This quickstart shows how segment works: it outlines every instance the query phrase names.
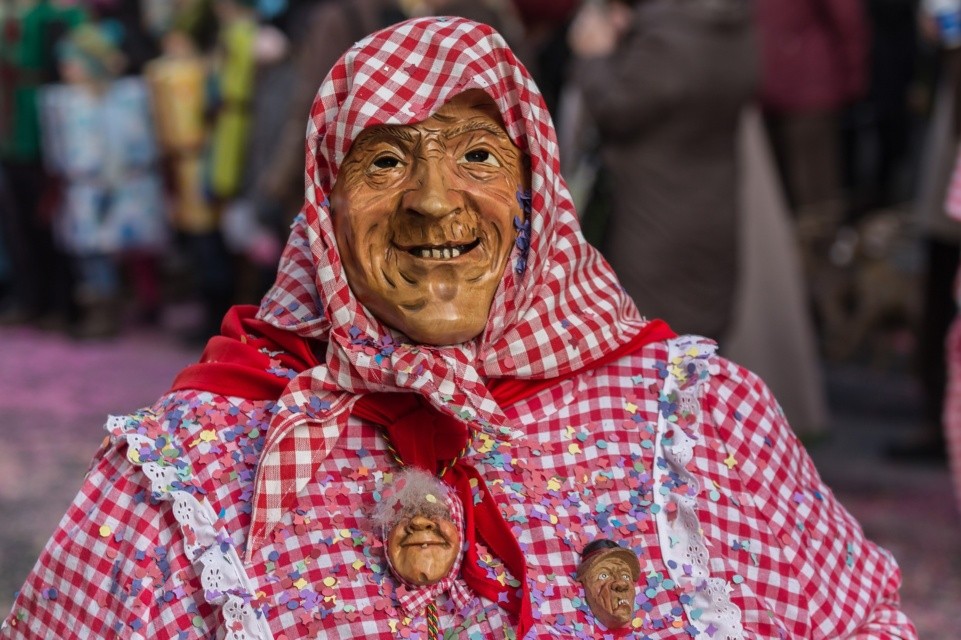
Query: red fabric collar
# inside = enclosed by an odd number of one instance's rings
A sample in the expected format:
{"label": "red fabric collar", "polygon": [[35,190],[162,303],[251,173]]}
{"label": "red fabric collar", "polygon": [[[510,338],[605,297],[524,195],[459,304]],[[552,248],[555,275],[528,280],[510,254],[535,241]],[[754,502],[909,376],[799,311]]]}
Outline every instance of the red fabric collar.
{"label": "red fabric collar", "polygon": [[[171,391],[196,389],[257,400],[274,400],[280,397],[288,383],[288,373],[295,374],[321,364],[322,360],[306,339],[254,318],[258,308],[249,305],[232,307],[222,323],[222,335],[209,340],[199,363],[186,367],[174,380]],[[517,619],[517,637],[522,638],[533,623],[524,555],[479,472],[465,460],[458,460],[442,477],[458,494],[464,507],[465,533],[469,543],[461,574],[474,592],[502,606]],[[364,396],[354,405],[353,414],[381,426],[400,460],[406,465],[419,467],[437,475],[454,461],[472,440],[467,425],[434,409],[425,399],[411,393],[375,393]],[[583,371],[598,368],[637,351],[645,345],[675,337],[666,323],[657,320],[647,323],[638,334],[590,365],[561,377],[543,380],[497,379],[488,383],[488,389],[501,407],[506,408]],[[521,584],[518,590],[508,589],[489,576],[478,560],[475,542],[479,539],[494,553]]]}
{"label": "red fabric collar", "polygon": [[[295,374],[321,364],[322,356],[315,353],[307,340],[291,332],[280,329],[256,318],[257,307],[253,305],[239,305],[231,308],[223,319],[220,335],[210,339],[203,352],[198,363],[188,366],[177,375],[171,387],[171,391],[195,389],[256,400],[277,400],[289,382],[287,370]],[[323,343],[313,343],[322,347]]]}

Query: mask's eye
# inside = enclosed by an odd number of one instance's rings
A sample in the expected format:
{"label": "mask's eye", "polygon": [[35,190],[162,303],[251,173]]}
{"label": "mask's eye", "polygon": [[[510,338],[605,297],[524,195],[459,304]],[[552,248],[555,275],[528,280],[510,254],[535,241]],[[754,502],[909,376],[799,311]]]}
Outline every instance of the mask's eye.
{"label": "mask's eye", "polygon": [[382,155],[374,160],[372,163],[372,167],[379,169],[390,169],[398,167],[401,162],[398,158],[392,155]]}
{"label": "mask's eye", "polygon": [[597,576],[597,580],[601,581],[605,581],[609,578],[609,574],[605,572],[600,572]]}
{"label": "mask's eye", "polygon": [[626,574],[626,573],[621,575],[621,579],[625,581],[629,581],[632,579],[631,578],[630,574]]}
{"label": "mask's eye", "polygon": [[478,163],[496,167],[500,165],[495,155],[485,149],[475,149],[465,153],[460,163]]}

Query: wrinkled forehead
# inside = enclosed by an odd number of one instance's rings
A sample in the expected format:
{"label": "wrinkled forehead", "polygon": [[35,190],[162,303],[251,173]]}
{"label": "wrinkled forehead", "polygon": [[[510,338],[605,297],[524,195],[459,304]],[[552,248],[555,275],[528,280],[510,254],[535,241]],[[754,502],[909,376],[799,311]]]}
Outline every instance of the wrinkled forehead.
{"label": "wrinkled forehead", "polygon": [[425,18],[405,22],[367,37],[349,50],[333,69],[321,89],[311,119],[318,130],[317,150],[324,186],[329,187],[353,143],[365,130],[382,125],[411,125],[425,121],[459,95],[473,89],[485,93],[495,106],[494,111],[514,144],[526,152],[527,146],[522,104],[529,101],[536,90],[526,71],[513,55],[501,36],[487,26],[461,19]]}
{"label": "wrinkled forehead", "polygon": [[371,125],[361,131],[351,145],[347,155],[348,159],[357,149],[381,140],[398,140],[412,143],[425,137],[448,140],[466,133],[487,133],[503,143],[516,147],[505,129],[501,115],[492,98],[479,89],[470,89],[465,92],[454,96],[427,119],[416,123],[404,125],[390,124]]}

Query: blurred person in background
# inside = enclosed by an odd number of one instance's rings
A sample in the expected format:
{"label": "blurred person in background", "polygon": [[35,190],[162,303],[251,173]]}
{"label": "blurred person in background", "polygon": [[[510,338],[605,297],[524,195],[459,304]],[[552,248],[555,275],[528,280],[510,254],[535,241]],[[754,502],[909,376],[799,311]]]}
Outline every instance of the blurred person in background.
{"label": "blurred person in background", "polygon": [[[949,329],[944,352],[945,374],[945,387],[942,396],[944,403],[942,407],[943,434],[938,433],[942,448],[951,468],[953,484],[957,506],[961,515],[961,265],[958,265],[953,285],[955,306],[955,312]],[[961,152],[955,161],[953,172],[948,186],[945,207],[947,213],[954,220],[961,223]],[[934,438],[933,432],[929,437]]]}
{"label": "blurred person in background", "polygon": [[303,2],[291,9],[291,13],[300,19],[288,29],[294,75],[287,105],[282,110],[282,118],[275,142],[262,163],[254,188],[253,200],[257,207],[258,222],[276,233],[279,242],[285,241],[291,223],[303,205],[303,138],[304,124],[318,87],[337,58],[353,43],[370,33],[406,17],[396,0],[318,0],[314,2]]}
{"label": "blurred person in background", "polygon": [[118,47],[123,55],[126,62],[123,72],[124,75],[140,75],[146,63],[158,56],[160,52],[158,39],[150,29],[144,9],[145,0],[85,0],[97,22],[110,25],[117,30]]}
{"label": "blurred person in background", "polygon": [[921,35],[926,46],[934,48],[936,59],[936,75],[929,118],[921,152],[918,190],[914,204],[914,213],[920,230],[924,264],[921,317],[918,332],[917,369],[923,396],[921,423],[915,432],[902,441],[892,443],[885,452],[890,459],[907,462],[942,463],[947,460],[942,415],[946,397],[948,363],[945,358],[945,341],[956,312],[954,284],[959,265],[961,246],[961,222],[946,211],[946,198],[959,145],[961,73],[961,37],[956,26],[946,31],[939,25],[938,5],[951,8],[955,20],[961,25],[961,2],[921,4],[918,15]]}
{"label": "blurred person in background", "polygon": [[555,121],[558,120],[562,92],[567,83],[568,72],[571,53],[567,38],[567,32],[570,24],[578,10],[582,0],[515,0],[514,3],[524,26],[529,47],[532,51],[532,59],[529,68],[544,96],[545,102]]}
{"label": "blurred person in background", "polygon": [[56,47],[63,83],[42,87],[39,98],[45,161],[50,171],[62,181],[53,222],[58,242],[71,258],[75,281],[74,298],[81,312],[73,334],[84,339],[112,336],[120,329],[123,320],[122,289],[125,279],[129,276],[141,315],[154,316],[159,312],[159,286],[156,269],[151,268],[167,237],[166,210],[157,162],[158,156],[146,85],[139,76],[119,77],[125,65],[116,34],[105,25],[86,24],[73,29]]}
{"label": "blurred person in background", "polygon": [[215,21],[215,37],[209,57],[210,65],[205,102],[205,115],[209,134],[205,142],[202,166],[202,183],[208,206],[205,219],[196,218],[196,223],[186,236],[189,257],[196,279],[196,288],[201,302],[202,320],[187,338],[192,344],[200,344],[218,331],[221,317],[235,300],[237,278],[233,255],[226,243],[220,227],[223,212],[240,193],[243,188],[244,167],[247,160],[251,121],[251,107],[256,88],[255,41],[259,26],[254,0],[212,0],[194,4],[200,22],[206,9],[212,10]]}
{"label": "blurred person in background", "polygon": [[795,433],[807,444],[824,436],[829,425],[829,412],[815,328],[809,309],[806,285],[792,217],[786,201],[758,106],[754,103],[744,112],[739,135],[739,270],[731,326],[720,342],[722,353],[762,377],[774,392]]}
{"label": "blurred person in background", "polygon": [[862,100],[853,105],[844,116],[842,126],[843,144],[844,184],[849,196],[849,213],[858,215],[900,204],[908,200],[910,188],[909,164],[911,147],[912,123],[911,91],[915,84],[918,68],[918,31],[917,24],[918,0],[866,0],[866,13],[870,32],[868,86]]}
{"label": "blurred person in background", "polygon": [[190,34],[178,28],[172,28],[161,37],[161,55],[146,65],[144,76],[149,85],[158,141],[161,147],[170,196],[170,219],[174,230],[185,235],[207,232],[215,226],[212,208],[208,202],[201,183],[203,154],[208,133],[204,120],[207,69],[205,59]]}
{"label": "blurred person in background", "polygon": [[586,97],[586,108],[599,133],[601,158],[612,200],[606,231],[599,247],[644,315],[665,319],[679,331],[719,339],[729,326],[737,276],[737,132],[742,110],[756,92],[757,64],[750,3],[740,0],[640,0],[632,2],[586,3],[570,28],[570,44],[576,58],[571,79]]}
{"label": "blurred person in background", "polygon": [[[203,162],[209,132],[205,118],[207,82],[207,61],[197,42],[186,27],[174,24],[172,14],[170,23],[162,27],[161,55],[145,64],[144,77],[149,87],[167,199],[168,218],[174,237],[173,250],[167,257],[167,266],[181,264],[188,268],[192,262],[201,263],[189,252],[202,243],[191,239],[217,230],[217,221],[203,185]],[[168,278],[168,302],[175,302],[182,294],[191,299],[204,276],[185,268],[190,274],[177,287],[176,278]],[[192,331],[203,332],[203,328],[197,327]],[[173,268],[167,275],[177,275]]]}
{"label": "blurred person in background", "polygon": [[63,327],[72,314],[69,259],[55,245],[51,223],[52,202],[48,195],[55,192],[43,165],[37,93],[40,86],[56,82],[60,79],[55,51],[57,42],[73,27],[89,20],[88,13],[76,3],[63,0],[27,0],[19,2],[4,1],[3,23],[0,32],[0,50],[3,60],[0,115],[0,160],[7,177],[15,207],[0,211],[10,257],[12,285],[10,294],[0,302],[0,321],[7,323],[34,322],[53,328]]}
{"label": "blurred person in background", "polygon": [[788,200],[794,216],[809,288],[820,315],[829,315],[830,307],[819,303],[817,294],[822,288],[816,281],[829,259],[829,249],[848,210],[842,187],[841,136],[840,121],[842,110],[864,96],[868,81],[869,32],[863,0],[756,0],[756,12],[762,64],[760,100]]}
{"label": "blurred person in background", "polygon": [[254,42],[255,76],[256,90],[251,100],[250,111],[251,119],[241,188],[222,211],[220,225],[228,249],[236,258],[235,298],[241,301],[251,302],[259,300],[272,283],[283,242],[289,232],[288,224],[279,224],[278,216],[261,216],[260,212],[269,206],[269,201],[261,192],[258,178],[270,169],[270,163],[286,122],[286,111],[289,107],[296,77],[290,54],[290,41],[280,29],[268,23],[260,23]]}

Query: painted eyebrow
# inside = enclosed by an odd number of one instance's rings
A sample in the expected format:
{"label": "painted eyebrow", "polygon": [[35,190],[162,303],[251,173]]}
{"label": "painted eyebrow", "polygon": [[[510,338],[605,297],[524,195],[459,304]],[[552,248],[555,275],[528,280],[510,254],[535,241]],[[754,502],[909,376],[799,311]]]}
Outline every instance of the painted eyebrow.
{"label": "painted eyebrow", "polygon": [[379,125],[372,128],[364,130],[352,144],[368,144],[385,137],[399,140],[410,143],[414,141],[414,137],[410,130],[405,126],[391,125]]}
{"label": "painted eyebrow", "polygon": [[451,139],[466,133],[477,131],[484,131],[493,135],[503,141],[510,141],[509,137],[506,133],[503,128],[487,120],[476,119],[471,120],[445,131],[444,135],[445,139]]}

